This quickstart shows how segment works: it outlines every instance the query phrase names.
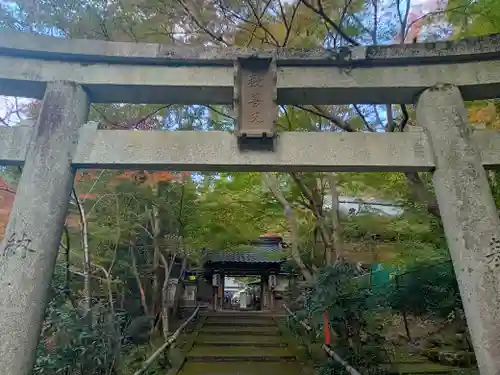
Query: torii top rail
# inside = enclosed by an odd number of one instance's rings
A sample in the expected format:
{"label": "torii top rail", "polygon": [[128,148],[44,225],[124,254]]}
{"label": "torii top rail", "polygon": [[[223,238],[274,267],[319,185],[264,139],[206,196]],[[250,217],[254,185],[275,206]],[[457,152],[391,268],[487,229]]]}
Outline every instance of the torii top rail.
{"label": "torii top rail", "polygon": [[[2,33],[0,39],[0,94],[37,98],[43,98],[47,82],[68,81],[83,86],[90,102],[109,103],[204,104],[234,104],[238,135],[274,137],[277,104],[360,104],[413,103],[424,90],[437,84],[450,84],[458,87],[465,100],[500,97],[500,35],[496,35],[449,42],[343,48],[336,50],[312,49],[287,49],[265,50],[230,48],[180,48],[155,44],[76,40],[16,33]],[[82,129],[72,163],[77,167],[135,168],[201,171],[206,170],[305,171],[431,171],[434,167],[434,160],[426,136],[421,133],[395,134],[281,133],[272,152],[242,152],[234,135],[224,132],[181,132],[160,133],[121,131],[100,131],[90,127]],[[0,129],[0,164],[22,164],[30,137],[30,130],[25,128]],[[480,145],[482,164],[488,168],[500,163],[500,133],[479,132],[473,136]]]}
{"label": "torii top rail", "polygon": [[465,100],[493,99],[500,91],[500,34],[448,42],[342,48],[336,50],[314,49],[288,49],[260,50],[248,48],[195,48],[174,47],[150,43],[111,42],[90,40],[70,40],[46,36],[34,36],[22,33],[0,33],[0,94],[5,95],[42,98],[46,82],[62,80],[78,83],[85,87],[92,102],[101,103],[199,104],[233,104],[234,66],[236,60],[249,58],[266,59],[274,57],[277,67],[277,104],[363,104],[414,103],[418,94],[439,82],[458,86]]}

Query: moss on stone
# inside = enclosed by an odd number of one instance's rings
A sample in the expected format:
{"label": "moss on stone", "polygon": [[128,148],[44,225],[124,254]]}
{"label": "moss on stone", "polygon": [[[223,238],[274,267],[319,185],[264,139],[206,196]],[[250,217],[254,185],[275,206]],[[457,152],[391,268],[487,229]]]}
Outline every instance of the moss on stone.
{"label": "moss on stone", "polygon": [[200,334],[196,339],[196,343],[214,342],[227,343],[231,343],[235,342],[240,343],[263,343],[267,344],[272,343],[281,343],[282,341],[281,336],[246,335],[238,334],[232,335],[228,335],[220,334],[222,335],[206,334]]}
{"label": "moss on stone", "polygon": [[301,367],[294,363],[285,363],[243,362],[231,363],[226,362],[224,363],[188,363],[184,366],[179,375],[204,375],[208,374],[221,375],[301,375]]}
{"label": "moss on stone", "polygon": [[248,327],[226,326],[204,326],[200,331],[201,333],[220,334],[233,334],[238,335],[242,334],[247,335],[259,335],[263,334],[274,335],[279,335],[279,331],[277,327],[270,326],[266,327]]}
{"label": "moss on stone", "polygon": [[188,357],[196,357],[200,356],[203,357],[207,356],[220,357],[230,357],[234,356],[241,357],[247,356],[252,357],[288,357],[292,356],[286,348],[276,348],[248,346],[195,346],[188,355]]}
{"label": "moss on stone", "polygon": [[411,375],[428,374],[436,375],[441,374],[450,374],[457,369],[456,368],[432,363],[398,363],[385,366],[382,366],[388,370],[389,374]]}

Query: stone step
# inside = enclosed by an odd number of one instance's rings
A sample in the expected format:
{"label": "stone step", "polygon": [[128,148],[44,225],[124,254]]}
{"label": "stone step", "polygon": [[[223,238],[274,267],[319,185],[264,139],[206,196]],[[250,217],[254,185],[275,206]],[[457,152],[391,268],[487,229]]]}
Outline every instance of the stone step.
{"label": "stone step", "polygon": [[296,358],[293,354],[289,352],[287,348],[273,347],[237,346],[229,347],[213,346],[195,345],[188,354],[187,359],[189,361],[218,362],[225,362],[230,361],[234,362],[247,361],[287,361],[296,360]]}
{"label": "stone step", "polygon": [[265,326],[263,327],[272,326],[276,326],[276,323],[271,319],[266,320],[260,319],[232,319],[234,320],[208,318],[204,323],[204,326],[244,326],[242,327],[249,326]]}
{"label": "stone step", "polygon": [[234,335],[267,336],[279,336],[280,332],[277,326],[259,327],[246,327],[224,326],[217,326],[203,325],[200,330],[200,334],[223,335]]}
{"label": "stone step", "polygon": [[202,315],[208,318],[220,318],[225,319],[223,318],[230,319],[246,318],[261,319],[272,319],[279,316],[273,313],[268,312],[252,311],[233,311],[219,311],[215,312],[211,311],[203,312]]}
{"label": "stone step", "polygon": [[206,345],[210,343],[214,343],[214,345],[227,345],[229,344],[237,346],[245,345],[256,346],[262,345],[273,346],[281,346],[286,344],[282,342],[282,338],[280,336],[244,335],[219,335],[203,334],[199,334],[195,340],[195,344]]}
{"label": "stone step", "polygon": [[314,375],[314,372],[308,372],[304,371],[304,367],[295,362],[253,362],[244,361],[235,363],[227,362],[187,362],[180,371],[179,375]]}
{"label": "stone step", "polygon": [[429,363],[397,363],[389,365],[384,365],[380,366],[385,370],[391,375],[415,375],[419,374],[426,375],[450,374],[457,370],[455,368],[450,366],[446,366],[435,363],[427,362]]}
{"label": "stone step", "polygon": [[229,342],[221,341],[217,341],[211,340],[213,341],[204,341],[202,342],[196,341],[196,345],[207,346],[233,347],[237,346],[258,347],[287,347],[288,345],[282,342],[268,342],[250,341],[246,342],[238,341],[239,342],[233,341]]}

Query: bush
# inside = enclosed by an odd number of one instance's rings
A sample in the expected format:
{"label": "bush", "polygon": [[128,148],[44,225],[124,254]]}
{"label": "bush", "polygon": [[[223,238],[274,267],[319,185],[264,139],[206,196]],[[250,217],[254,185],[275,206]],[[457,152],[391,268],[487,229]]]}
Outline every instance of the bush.
{"label": "bush", "polygon": [[[323,312],[328,311],[329,324],[338,336],[335,342],[338,354],[360,371],[368,373],[381,373],[380,364],[389,363],[389,354],[385,351],[384,323],[376,320],[385,314],[378,313],[394,311],[409,313],[415,315],[432,315],[442,318],[449,318],[462,306],[457,284],[451,262],[432,264],[425,262],[419,262],[412,265],[405,274],[399,275],[386,283],[372,288],[369,283],[370,275],[363,275],[355,265],[346,263],[334,266],[326,267],[320,271],[311,290],[307,293],[302,310],[297,312],[298,317],[307,319],[316,332],[323,332]],[[333,362],[327,362],[319,371],[323,374],[344,374],[343,369]]]}
{"label": "bush", "polygon": [[[374,323],[371,318],[373,313],[386,307],[383,296],[379,290],[374,291],[366,287],[366,278],[362,276],[362,272],[355,264],[346,263],[328,267],[321,270],[312,289],[309,293],[305,306],[306,314],[317,332],[323,330],[323,314],[325,310],[328,312],[329,324],[338,336],[336,340],[336,349],[341,356],[355,367],[367,370],[387,361],[387,354],[383,347],[384,339],[381,333],[381,327]],[[333,366],[330,370],[325,369],[321,371],[333,371],[340,374]]]}
{"label": "bush", "polygon": [[420,262],[415,264],[404,274],[397,276],[389,294],[388,298],[390,306],[396,311],[410,313],[416,316],[430,314],[444,319],[462,307],[461,300],[456,279],[451,262],[446,262],[438,264],[430,264],[426,262]]}
{"label": "bush", "polygon": [[115,336],[115,328],[113,324],[119,325],[121,316],[111,317],[104,306],[96,304],[93,309],[94,323],[92,327],[81,318],[77,309],[69,302],[64,285],[64,273],[57,268],[53,279],[52,290],[52,298],[46,311],[44,326],[41,339],[37,351],[37,360],[33,371],[33,375],[46,375],[59,374],[70,375],[84,373],[99,375],[112,373],[111,369],[114,369],[117,349],[114,345],[121,339]]}

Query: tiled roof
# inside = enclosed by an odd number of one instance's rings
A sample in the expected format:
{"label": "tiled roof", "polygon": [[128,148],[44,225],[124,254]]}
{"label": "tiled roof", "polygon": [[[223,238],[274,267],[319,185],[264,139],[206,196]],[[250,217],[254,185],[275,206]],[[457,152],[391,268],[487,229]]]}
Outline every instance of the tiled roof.
{"label": "tiled roof", "polygon": [[282,263],[285,259],[285,255],[280,247],[281,238],[277,237],[262,237],[248,245],[241,245],[224,251],[216,250],[204,250],[204,263],[212,262],[239,263]]}

